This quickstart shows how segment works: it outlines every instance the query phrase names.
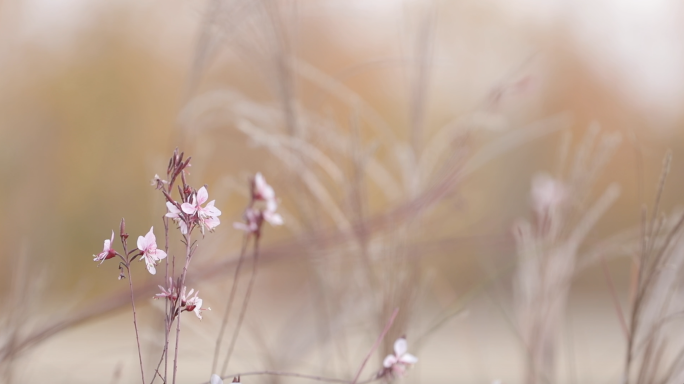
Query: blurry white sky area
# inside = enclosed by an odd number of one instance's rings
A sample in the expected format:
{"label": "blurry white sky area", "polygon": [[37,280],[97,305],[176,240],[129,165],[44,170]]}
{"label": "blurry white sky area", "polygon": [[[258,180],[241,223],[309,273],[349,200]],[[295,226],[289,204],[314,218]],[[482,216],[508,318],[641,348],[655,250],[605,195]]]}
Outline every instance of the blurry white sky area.
{"label": "blurry white sky area", "polygon": [[[568,44],[573,44],[597,79],[616,89],[622,98],[635,109],[655,119],[651,125],[666,129],[681,117],[680,106],[684,100],[684,4],[675,0],[514,0],[456,1],[333,0],[329,1],[300,1],[299,9],[313,17],[317,15],[342,16],[342,24],[333,24],[333,28],[349,22],[355,31],[341,30],[337,34],[341,40],[350,39],[344,43],[362,49],[367,40],[357,38],[368,32],[356,28],[384,27],[407,20],[406,9],[413,9],[419,3],[439,8],[484,9],[499,14],[513,25],[530,27],[537,31],[548,29],[549,33],[560,33]],[[146,37],[151,45],[178,60],[180,65],[187,66],[190,59],[172,48],[182,41],[185,49],[191,48],[197,25],[205,2],[194,0],[141,1],[69,0],[10,0],[2,3],[3,13],[2,23],[11,26],[13,33],[2,38],[15,51],[27,43],[49,47],[57,51],[70,41],[71,35],[86,32],[88,24],[97,19],[97,15],[115,8],[129,7],[141,15],[139,21],[155,26]],[[354,18],[373,21],[355,23]],[[437,49],[448,52],[450,48],[441,46]],[[406,38],[399,32],[394,38]]]}

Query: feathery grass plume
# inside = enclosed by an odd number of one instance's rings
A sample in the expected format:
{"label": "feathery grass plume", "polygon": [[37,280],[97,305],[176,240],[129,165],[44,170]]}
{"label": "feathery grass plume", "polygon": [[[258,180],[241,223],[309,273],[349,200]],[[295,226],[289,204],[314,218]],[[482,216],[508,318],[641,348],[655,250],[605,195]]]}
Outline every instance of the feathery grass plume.
{"label": "feathery grass plume", "polygon": [[[599,138],[599,127],[593,124],[588,130],[574,157],[574,161],[565,177],[562,173],[555,177],[547,174],[537,174],[532,182],[531,201],[535,215],[532,221],[521,219],[516,223],[513,231],[517,245],[518,267],[513,279],[515,309],[518,327],[527,357],[526,382],[532,384],[556,381],[556,360],[559,337],[567,303],[568,294],[578,259],[579,249],[589,232],[619,196],[620,190],[617,185],[610,185],[597,200],[585,210],[585,202],[594,181],[620,142],[618,134],[606,134]],[[591,151],[598,138],[596,150]]]}
{"label": "feathery grass plume", "polygon": [[40,313],[39,308],[40,303],[37,299],[44,293],[49,279],[44,269],[39,269],[31,263],[27,251],[29,247],[25,244],[9,266],[12,270],[10,286],[12,293],[4,297],[2,303],[5,310],[0,317],[0,377],[4,383],[10,384],[16,382],[14,361],[28,351],[20,346],[38,322],[35,315]]}
{"label": "feathery grass plume", "polygon": [[[221,43],[225,50],[237,51],[261,73],[272,93],[270,101],[253,100],[236,90],[213,90],[193,96],[180,116],[184,135],[213,134],[228,127],[244,134],[252,144],[264,150],[280,177],[272,180],[279,190],[291,195],[283,209],[292,217],[290,230],[295,232],[292,247],[277,250],[283,256],[304,258],[311,275],[312,296],[318,313],[316,333],[286,345],[301,355],[319,345],[320,366],[328,373],[342,374],[351,340],[361,334],[349,335],[349,324],[361,326],[362,334],[374,334],[381,328],[392,309],[398,306],[405,308],[396,320],[397,330],[405,331],[415,311],[411,310],[422,286],[421,260],[428,248],[416,245],[415,241],[431,226],[445,225],[439,207],[454,209],[452,204],[460,183],[490,161],[528,141],[557,130],[565,125],[563,119],[548,119],[506,134],[474,155],[471,151],[471,138],[479,129],[468,116],[456,118],[442,125],[430,125],[426,107],[430,84],[431,46],[436,22],[435,9],[422,10],[413,57],[406,61],[411,68],[409,132],[398,132],[374,106],[333,75],[325,73],[299,56],[292,41],[297,19],[296,11],[288,3],[217,0],[210,6],[212,22],[203,26],[201,47],[214,47],[199,51],[197,61],[205,63],[217,54]],[[304,87],[314,88],[319,98],[303,98],[299,90]],[[384,341],[385,352],[392,351],[392,341],[401,334],[393,334]],[[284,355],[275,359],[293,360]],[[292,331],[282,337],[289,340]]]}
{"label": "feathery grass plume", "polygon": [[678,383],[684,380],[684,370],[682,366],[684,359],[684,348],[678,335],[681,331],[681,327],[674,327],[684,312],[682,301],[681,273],[684,266],[684,239],[681,234],[684,223],[684,213],[677,213],[668,217],[660,209],[661,201],[672,160],[672,154],[668,153],[664,159],[660,180],[657,186],[655,199],[649,218],[647,207],[642,208],[641,237],[639,251],[634,253],[635,278],[632,282],[634,294],[631,299],[630,315],[623,383]]}

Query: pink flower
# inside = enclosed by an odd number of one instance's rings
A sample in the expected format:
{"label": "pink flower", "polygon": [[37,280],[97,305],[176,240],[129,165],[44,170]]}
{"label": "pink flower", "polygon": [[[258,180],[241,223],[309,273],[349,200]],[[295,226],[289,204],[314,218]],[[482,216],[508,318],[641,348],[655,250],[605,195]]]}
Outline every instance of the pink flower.
{"label": "pink flower", "polygon": [[235,229],[242,230],[252,233],[256,233],[258,231],[262,221],[261,217],[260,212],[252,208],[247,208],[242,216],[246,223],[235,222],[233,225]]}
{"label": "pink flower", "polygon": [[168,181],[161,179],[158,174],[155,174],[154,178],[151,181],[151,185],[156,187],[156,189],[160,189],[162,188],[164,184],[168,184]]}
{"label": "pink flower", "polygon": [[116,251],[111,248],[113,241],[114,237],[114,233],[112,229],[111,239],[105,239],[104,244],[103,251],[97,255],[93,255],[94,257],[94,261],[100,261],[100,264],[106,260],[112,258],[116,256]]}
{"label": "pink flower", "polygon": [[158,285],[162,292],[160,293],[155,295],[154,299],[164,298],[165,297],[175,302],[177,300],[178,296],[176,290],[176,288],[171,277],[169,277],[169,286],[168,290],[164,287]]}
{"label": "pink flower", "polygon": [[268,202],[275,201],[275,194],[273,188],[267,184],[261,173],[257,173],[254,178],[252,195],[254,200],[259,200]]}
{"label": "pink flower", "polygon": [[159,261],[167,257],[167,255],[164,251],[157,249],[156,238],[153,232],[153,226],[150,230],[145,236],[139,236],[137,243],[138,248],[142,253],[141,260],[145,260],[148,271],[152,274],[156,274],[155,264]]}
{"label": "pink flower", "polygon": [[265,220],[271,224],[272,225],[276,226],[281,225],[283,224],[283,220],[281,216],[277,213],[275,213],[275,207],[272,211],[268,209],[262,212],[263,218]]}
{"label": "pink flower", "polygon": [[218,218],[221,214],[220,210],[214,206],[215,200],[209,201],[205,207],[201,207],[208,199],[208,193],[205,187],[201,187],[191,199],[191,203],[183,203],[181,206],[182,211],[189,215],[193,215],[197,214],[202,231],[204,233],[205,228],[211,231],[220,224],[220,220]]}
{"label": "pink flower", "polygon": [[[261,173],[257,173],[252,182],[252,201],[243,215],[244,223],[234,223],[234,228],[251,233],[259,234],[262,224],[264,220],[275,226],[283,224],[283,217],[276,212],[278,204],[273,188],[267,184]],[[254,208],[252,204],[256,201],[261,201],[265,202],[265,208]]]}
{"label": "pink flower", "polygon": [[188,230],[187,224],[181,215],[181,210],[176,207],[173,203],[167,201],[166,204],[168,212],[165,216],[174,220],[179,226],[182,234],[187,234]]}
{"label": "pink flower", "polygon": [[407,344],[406,339],[402,337],[396,340],[394,344],[394,354],[386,357],[383,362],[383,366],[395,376],[403,376],[407,368],[408,368],[414,364],[419,360],[414,356],[408,353],[407,352]]}
{"label": "pink flower", "polygon": [[275,212],[278,205],[274,190],[271,186],[267,184],[261,173],[257,173],[254,178],[252,195],[254,200],[266,202],[266,209],[262,211],[263,219],[270,223],[272,225],[283,225],[283,220],[281,216]]}
{"label": "pink flower", "polygon": [[568,194],[566,188],[562,182],[544,173],[535,175],[532,181],[532,187],[531,191],[533,207],[538,214],[543,215],[547,214],[551,211],[555,211],[566,199]]}
{"label": "pink flower", "polygon": [[181,298],[181,306],[185,307],[184,311],[194,311],[197,317],[201,320],[202,318],[201,311],[207,310],[211,310],[211,308],[201,308],[203,301],[198,295],[199,291],[196,292],[194,296],[191,297],[195,289],[191,289],[186,298],[185,293],[185,287],[183,287]]}

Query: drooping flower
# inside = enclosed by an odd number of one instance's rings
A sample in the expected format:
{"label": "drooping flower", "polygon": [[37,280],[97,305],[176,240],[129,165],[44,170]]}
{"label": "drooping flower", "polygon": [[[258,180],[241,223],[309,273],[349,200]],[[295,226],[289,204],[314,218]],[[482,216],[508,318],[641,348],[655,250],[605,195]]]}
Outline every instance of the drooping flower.
{"label": "drooping flower", "polygon": [[186,296],[186,287],[184,286],[181,293],[181,301],[180,306],[183,311],[193,311],[200,320],[202,319],[201,311],[207,310],[211,310],[211,308],[202,308],[203,299],[198,297],[199,290],[193,296],[194,289],[191,289],[189,293]]}
{"label": "drooping flower", "polygon": [[189,215],[193,215],[197,214],[202,231],[204,233],[205,228],[211,231],[220,224],[219,216],[221,215],[221,211],[214,206],[215,200],[208,202],[205,207],[201,207],[208,199],[208,193],[206,188],[202,186],[191,198],[191,203],[183,203],[181,206],[182,211]]}
{"label": "drooping flower", "polygon": [[153,187],[154,185],[156,189],[160,189],[164,187],[163,186],[164,184],[168,184],[168,181],[161,179],[158,174],[155,174],[153,179],[151,179],[151,184]]}
{"label": "drooping flower", "polygon": [[100,264],[106,260],[112,258],[116,256],[116,251],[112,247],[114,236],[114,231],[112,231],[111,239],[105,239],[104,244],[103,251],[97,255],[93,255],[94,257],[93,261],[100,261]]}
{"label": "drooping flower", "polygon": [[278,205],[274,190],[265,180],[261,173],[257,173],[254,178],[253,185],[252,198],[257,201],[264,201],[266,204],[266,209],[261,211],[263,218],[272,225],[282,225],[283,221],[281,216],[275,212]]}
{"label": "drooping flower", "polygon": [[161,293],[155,295],[154,299],[164,298],[165,297],[175,302],[178,298],[178,294],[174,282],[173,284],[173,280],[171,277],[168,278],[169,282],[169,287],[168,289],[160,285],[157,286],[161,289]]}
{"label": "drooping flower", "polygon": [[157,249],[156,238],[153,232],[153,226],[150,230],[145,236],[139,236],[137,243],[138,248],[142,253],[141,260],[145,260],[148,271],[152,274],[156,274],[155,266],[157,262],[167,257],[167,255],[164,251]]}
{"label": "drooping flower", "polygon": [[186,311],[193,311],[197,317],[198,317],[201,321],[202,317],[201,311],[207,310],[211,310],[211,308],[201,308],[203,301],[200,297],[199,299],[198,295],[199,291],[195,293],[195,296],[189,298],[186,302]]}
{"label": "drooping flower", "polygon": [[[244,223],[234,223],[234,228],[252,233],[259,234],[263,221],[266,221],[275,226],[283,224],[283,219],[281,215],[276,212],[278,204],[273,188],[267,184],[261,173],[257,173],[252,181],[251,187],[252,201],[249,206],[245,211],[243,215]],[[265,202],[265,207],[255,208],[253,203],[258,201]]]}
{"label": "drooping flower", "polygon": [[266,182],[264,178],[259,171],[254,177],[252,194],[253,199],[258,200],[269,202],[275,200],[275,196],[274,189],[268,184]]}
{"label": "drooping flower", "polygon": [[173,203],[167,201],[166,204],[168,212],[165,216],[174,220],[179,226],[180,230],[182,234],[187,234],[188,230],[187,224],[184,219],[181,215],[181,210],[176,207]]}
{"label": "drooping flower", "polygon": [[238,222],[233,223],[234,229],[243,230],[247,232],[256,233],[259,229],[262,219],[259,211],[252,208],[247,208],[243,215],[244,223]]}
{"label": "drooping flower", "polygon": [[407,352],[407,342],[405,338],[401,337],[394,342],[394,354],[390,354],[384,359],[383,364],[384,367],[395,376],[403,376],[407,368],[409,368],[419,360],[415,357]]}

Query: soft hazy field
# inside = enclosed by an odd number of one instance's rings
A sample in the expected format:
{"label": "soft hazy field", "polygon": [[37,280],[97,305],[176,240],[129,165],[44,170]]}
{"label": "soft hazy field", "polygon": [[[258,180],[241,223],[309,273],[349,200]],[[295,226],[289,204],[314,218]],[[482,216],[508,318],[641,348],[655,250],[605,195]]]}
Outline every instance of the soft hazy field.
{"label": "soft hazy field", "polygon": [[[7,0],[0,2],[0,258],[0,292],[4,310],[0,314],[0,379],[8,383],[135,383],[141,381],[126,282],[117,281],[117,262],[93,263],[92,257],[124,216],[133,241],[153,226],[161,232],[166,206],[149,182],[155,174],[163,175],[174,147],[193,157],[188,181],[197,188],[205,184],[222,213],[222,224],[202,241],[186,285],[200,289],[207,310],[202,321],[184,313],[178,383],[199,384],[209,379],[216,340],[243,235],[233,227],[248,202],[248,178],[260,171],[277,191],[285,226],[264,228],[259,272],[229,373],[276,370],[351,380],[395,307],[400,314],[361,376],[364,380],[378,370],[396,338],[405,335],[418,363],[401,380],[406,383],[444,384],[461,383],[622,383],[632,312],[639,291],[638,274],[649,254],[664,254],[663,263],[653,264],[653,289],[649,288],[635,342],[642,349],[653,328],[655,344],[635,354],[630,383],[682,383],[682,330],[677,318],[684,308],[680,287],[684,242],[676,228],[684,193],[684,8],[674,0],[634,2],[598,1],[237,0],[199,1]],[[150,378],[163,344],[163,304],[152,299],[164,275],[151,276],[136,262],[134,273],[143,358]],[[551,218],[538,214],[531,196],[532,180],[544,172],[566,187],[564,197]],[[666,151],[672,151],[671,168],[655,219],[650,222]],[[290,377],[244,376],[242,384],[313,382]],[[242,271],[237,297],[243,298],[252,264]],[[184,250],[174,231],[171,252]]]}

